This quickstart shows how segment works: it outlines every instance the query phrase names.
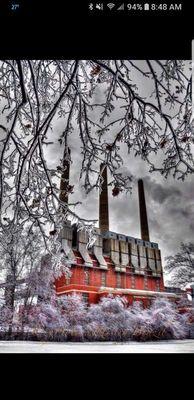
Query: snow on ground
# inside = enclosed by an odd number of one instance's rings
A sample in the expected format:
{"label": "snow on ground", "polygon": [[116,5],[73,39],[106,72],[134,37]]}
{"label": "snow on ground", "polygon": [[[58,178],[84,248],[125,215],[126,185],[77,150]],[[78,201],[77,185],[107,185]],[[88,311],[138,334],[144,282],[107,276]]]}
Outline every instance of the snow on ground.
{"label": "snow on ground", "polygon": [[70,342],[64,343],[51,342],[9,341],[0,341],[0,353],[194,353],[194,340],[171,340],[173,341],[168,341],[148,342],[144,343],[134,342],[117,343],[111,342],[105,342],[75,343]]}

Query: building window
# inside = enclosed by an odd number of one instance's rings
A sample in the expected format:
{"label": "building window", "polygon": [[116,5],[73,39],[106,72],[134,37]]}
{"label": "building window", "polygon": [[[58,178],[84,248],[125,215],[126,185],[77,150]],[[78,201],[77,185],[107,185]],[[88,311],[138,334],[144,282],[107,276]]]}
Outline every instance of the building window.
{"label": "building window", "polygon": [[104,288],[106,285],[106,272],[102,272],[101,275],[101,284]]}
{"label": "building window", "polygon": [[160,281],[158,279],[156,282],[156,290],[159,291],[160,291]]}
{"label": "building window", "polygon": [[117,288],[121,288],[121,274],[119,273],[117,273],[116,278],[116,284]]}
{"label": "building window", "polygon": [[134,289],[135,289],[135,276],[132,275],[131,280],[131,288]]}
{"label": "building window", "polygon": [[90,278],[89,271],[84,271],[84,283],[85,285],[89,285],[90,283]]}
{"label": "building window", "polygon": [[66,278],[66,285],[69,285],[70,283],[70,277],[66,277],[65,280]]}
{"label": "building window", "polygon": [[86,303],[88,306],[89,302],[89,294],[87,293],[82,293],[82,298],[85,304]]}
{"label": "building window", "polygon": [[148,290],[148,281],[147,276],[145,276],[144,281],[144,289],[147,290]]}

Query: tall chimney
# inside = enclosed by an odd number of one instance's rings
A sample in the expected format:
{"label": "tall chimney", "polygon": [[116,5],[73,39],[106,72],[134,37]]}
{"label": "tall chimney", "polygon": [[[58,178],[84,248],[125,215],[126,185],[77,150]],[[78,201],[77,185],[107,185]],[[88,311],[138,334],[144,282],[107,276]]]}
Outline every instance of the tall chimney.
{"label": "tall chimney", "polygon": [[101,231],[102,232],[109,231],[109,218],[108,199],[108,195],[107,176],[107,167],[104,167],[104,166],[103,162],[100,166],[100,172],[103,179],[103,182],[101,188],[101,192],[99,196],[99,227]]}
{"label": "tall chimney", "polygon": [[141,236],[142,240],[149,241],[150,241],[149,235],[149,231],[147,215],[146,204],[145,200],[144,187],[143,180],[139,178],[138,183],[139,202],[140,219],[141,231]]}
{"label": "tall chimney", "polygon": [[69,148],[67,150],[64,151],[63,160],[63,168],[64,170],[61,175],[60,190],[60,195],[59,197],[62,202],[67,203],[68,203],[68,188],[69,184],[70,166],[70,158],[71,152]]}

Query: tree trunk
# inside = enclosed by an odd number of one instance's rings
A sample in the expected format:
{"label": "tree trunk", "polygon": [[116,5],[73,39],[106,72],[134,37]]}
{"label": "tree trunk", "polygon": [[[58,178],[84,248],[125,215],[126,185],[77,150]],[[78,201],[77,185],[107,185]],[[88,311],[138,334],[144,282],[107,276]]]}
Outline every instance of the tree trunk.
{"label": "tree trunk", "polygon": [[5,296],[5,305],[6,307],[9,311],[10,312],[8,320],[8,327],[9,325],[8,332],[8,337],[10,338],[12,334],[13,320],[14,312],[14,308],[15,290],[16,287],[15,282],[15,275],[9,274],[6,279]]}

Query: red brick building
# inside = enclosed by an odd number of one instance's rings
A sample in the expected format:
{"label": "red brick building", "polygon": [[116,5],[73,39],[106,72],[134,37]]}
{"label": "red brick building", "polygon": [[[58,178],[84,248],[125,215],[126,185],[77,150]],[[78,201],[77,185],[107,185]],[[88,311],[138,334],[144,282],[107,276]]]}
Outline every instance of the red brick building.
{"label": "red brick building", "polygon": [[[88,236],[84,231],[77,231],[76,226],[67,223],[64,227],[61,235],[62,241],[62,246],[71,261],[71,270],[72,274],[70,278],[63,276],[56,281],[56,290],[59,295],[74,293],[80,293],[90,303],[97,303],[101,297],[111,293],[114,295],[122,295],[126,297],[131,304],[134,301],[141,301],[147,306],[152,298],[158,296],[166,296],[170,298],[178,298],[175,293],[166,292],[164,287],[161,258],[161,253],[156,242],[150,242],[145,198],[143,180],[138,180],[141,239],[109,231],[108,189],[107,182],[107,173],[106,169],[102,164],[101,169],[101,174],[103,179],[102,188],[99,198],[99,228],[95,228],[96,241],[91,249],[87,249]],[[65,179],[69,178],[69,170],[67,167]]]}

